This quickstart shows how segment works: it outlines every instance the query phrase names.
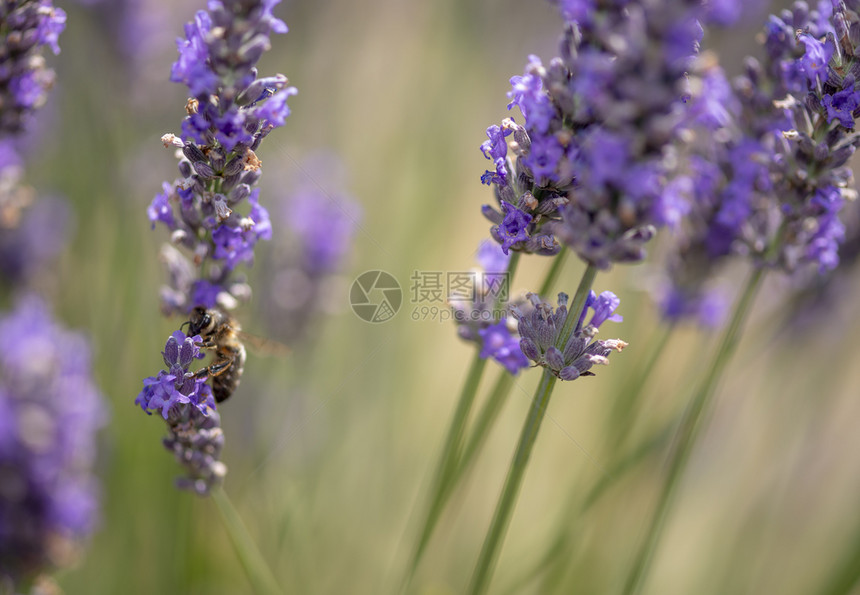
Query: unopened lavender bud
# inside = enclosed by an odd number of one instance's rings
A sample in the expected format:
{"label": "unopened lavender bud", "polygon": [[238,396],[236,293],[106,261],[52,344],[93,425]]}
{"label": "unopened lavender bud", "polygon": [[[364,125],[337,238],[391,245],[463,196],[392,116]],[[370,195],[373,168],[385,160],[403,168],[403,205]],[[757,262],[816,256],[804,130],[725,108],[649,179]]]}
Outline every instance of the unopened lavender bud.
{"label": "unopened lavender bud", "polygon": [[250,195],[251,189],[247,184],[239,184],[230,191],[228,199],[228,204],[233,205],[246,198]]}
{"label": "unopened lavender bud", "polygon": [[277,90],[283,89],[288,84],[288,80],[286,76],[282,74],[275,74],[277,75],[257,79],[243,91],[237,99],[237,105],[252,105],[261,99],[261,96],[266,95],[270,96]]}
{"label": "unopened lavender bud", "polygon": [[199,163],[194,163],[193,167],[198,176],[199,176],[205,180],[208,180],[214,178],[216,174],[212,168],[208,163],[202,162],[197,162]]}
{"label": "unopened lavender bud", "polygon": [[576,379],[580,376],[580,372],[578,368],[574,365],[570,365],[565,367],[561,369],[558,375],[561,380],[567,381],[571,381]]}
{"label": "unopened lavender bud", "polygon": [[198,146],[192,142],[188,142],[183,147],[183,153],[191,162],[195,164],[208,162],[208,158]]}
{"label": "unopened lavender bud", "polygon": [[223,169],[223,176],[226,177],[237,175],[244,170],[244,163],[242,157],[235,157],[229,161]]}
{"label": "unopened lavender bud", "polygon": [[193,173],[192,167],[190,162],[184,160],[179,162],[178,167],[180,174],[183,178],[189,178]]}
{"label": "unopened lavender bud", "polygon": [[557,372],[561,370],[565,365],[564,359],[561,352],[554,346],[550,346],[546,351],[545,356],[545,362],[553,371]]}
{"label": "unopened lavender bud", "polygon": [[257,35],[239,49],[238,54],[239,59],[248,63],[255,63],[259,60],[263,53],[269,49],[271,45],[268,37],[263,35]]}
{"label": "unopened lavender bud", "polygon": [[208,154],[209,162],[215,172],[223,174],[224,169],[226,160],[222,149],[212,149]]}

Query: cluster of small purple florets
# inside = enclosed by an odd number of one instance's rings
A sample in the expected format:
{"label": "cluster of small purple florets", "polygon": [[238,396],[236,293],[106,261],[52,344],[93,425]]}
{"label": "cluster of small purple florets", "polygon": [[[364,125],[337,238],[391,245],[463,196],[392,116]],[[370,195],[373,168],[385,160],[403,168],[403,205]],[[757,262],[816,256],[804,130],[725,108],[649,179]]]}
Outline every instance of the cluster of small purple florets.
{"label": "cluster of small purple florets", "polygon": [[0,317],[0,589],[28,582],[45,570],[70,563],[67,557],[90,532],[97,519],[98,483],[93,473],[96,453],[96,431],[106,420],[105,404],[92,379],[88,343],[81,335],[65,330],[54,322],[46,303],[31,294],[20,299],[13,311]]}
{"label": "cluster of small purple florets", "polygon": [[751,259],[756,266],[780,269],[791,274],[813,267],[823,274],[839,264],[839,246],[845,235],[839,216],[846,199],[855,199],[852,171],[845,165],[860,141],[854,128],[860,97],[855,80],[860,70],[860,17],[844,4],[823,0],[813,9],[801,2],[769,19],[763,35],[765,54],[763,61],[747,58],[744,74],[729,84],[719,67],[712,62],[692,85],[697,88],[688,113],[697,139],[688,162],[693,200],[674,254],[669,258],[670,287],[664,291],[663,312],[672,321],[695,313],[705,323],[714,310],[705,306],[715,296],[705,287],[724,258],[738,253]]}
{"label": "cluster of small purple florets", "polygon": [[[230,309],[251,295],[249,286],[232,274],[239,264],[252,264],[257,241],[272,238],[268,212],[259,202],[257,185],[262,165],[255,152],[270,131],[284,124],[289,112],[286,99],[296,92],[282,75],[258,79],[255,64],[270,46],[270,33],[285,33],[288,27],[271,13],[278,0],[208,0],[208,11],[199,11],[185,29],[186,37],[177,41],[179,57],[172,67],[171,80],[187,85],[190,95],[180,138],[170,133],[161,137],[165,145],[179,149],[179,170],[183,179],[173,184],[165,183],[147,211],[154,228],[158,221],[171,231],[171,242],[163,247],[161,256],[168,269],[170,285],[162,289],[163,312],[187,314],[195,307]],[[224,439],[207,374],[199,375],[189,369],[194,360],[203,358],[201,336],[187,337],[180,329],[168,339],[163,355],[166,369],[147,379],[135,402],[146,412],[158,411],[167,422],[169,434],[164,443],[188,473],[177,485],[204,495],[223,480],[227,469],[219,459]]]}
{"label": "cluster of small purple florets", "polygon": [[811,263],[823,272],[834,268],[838,262],[838,248],[844,236],[844,228],[838,217],[846,198],[854,198],[852,171],[845,165],[860,142],[854,127],[860,101],[857,78],[860,73],[860,20],[855,3],[822,1],[815,10],[800,2],[770,19],[765,29],[765,59],[761,64],[749,59],[745,74],[735,84],[742,107],[742,126],[766,149],[773,189],[767,205],[748,205],[749,218],[739,228],[738,237],[749,249],[759,266],[774,267],[791,273]]}
{"label": "cluster of small purple florets", "polygon": [[174,454],[178,462],[186,469],[187,476],[176,481],[179,487],[204,495],[221,482],[226,474],[226,467],[219,459],[224,440],[211,388],[204,377],[199,377],[189,369],[194,361],[206,357],[200,350],[201,336],[188,337],[181,330],[173,333],[169,338],[162,354],[166,369],[160,371],[156,377],[149,377],[144,380],[144,385],[135,402],[147,413],[158,412],[168,425],[168,436],[164,441],[165,447]]}
{"label": "cluster of small purple florets", "polygon": [[474,299],[449,299],[458,334],[464,340],[475,343],[481,347],[480,356],[485,359],[492,358],[505,367],[510,373],[515,375],[522,369],[528,367],[529,363],[519,348],[519,338],[516,333],[515,321],[511,318],[504,302],[509,290],[507,272],[511,255],[504,252],[496,242],[486,240],[478,248],[477,257],[481,269],[474,272],[475,276]]}
{"label": "cluster of small purple florets", "polygon": [[259,190],[254,188],[260,176],[261,163],[255,153],[262,140],[275,128],[283,125],[289,113],[287,98],[297,92],[282,74],[258,79],[255,64],[270,45],[269,34],[287,32],[286,24],[272,15],[273,1],[209,0],[208,11],[198,11],[194,22],[186,24],[186,38],[178,40],[179,58],[173,65],[171,80],[185,84],[190,92],[180,138],[168,133],[162,139],[165,145],[180,148],[179,167],[183,180],[164,184],[162,193],[156,196],[148,210],[150,221],[163,223],[170,230],[172,245],[186,247],[190,259],[174,248],[163,253],[171,284],[162,291],[162,307],[166,313],[186,313],[194,306],[230,308],[249,296],[248,286],[231,275],[238,264],[252,264],[257,241],[271,238],[271,226],[268,213],[259,201]]}
{"label": "cluster of small purple florets", "polygon": [[35,110],[44,104],[55,79],[54,72],[46,66],[42,51],[47,46],[55,54],[59,53],[58,37],[65,27],[66,15],[63,10],[54,6],[51,0],[3,0],[0,4],[0,107],[0,135],[16,134],[22,131]]}
{"label": "cluster of small purple florets", "polygon": [[[272,211],[273,226],[291,231],[277,237],[273,242],[262,274],[270,280],[269,289],[260,304],[265,313],[265,318],[272,337],[290,346],[315,336],[313,330],[322,315],[333,308],[329,297],[343,292],[335,285],[342,281],[339,277],[349,256],[354,236],[362,216],[362,208],[346,191],[346,174],[344,166],[335,155],[322,151],[301,161],[299,168],[302,174],[294,184],[281,184]],[[319,182],[324,180],[325,188]]]}
{"label": "cluster of small purple florets", "polygon": [[[518,328],[522,353],[537,365],[545,367],[560,379],[571,381],[581,376],[594,375],[589,371],[592,366],[608,364],[608,355],[613,351],[620,351],[628,345],[622,340],[593,340],[600,326],[607,320],[622,322],[622,316],[614,314],[621,301],[612,293],[607,290],[598,296],[591,292],[573,331],[562,347],[558,346],[561,333],[568,315],[567,305],[568,297],[565,293],[558,294],[558,306],[554,311],[551,304],[543,301],[536,294],[527,294],[533,308],[526,312],[515,307],[512,314],[518,321]],[[584,322],[589,309],[593,310],[592,318],[586,326]]]}
{"label": "cluster of small purple florets", "polygon": [[14,285],[31,281],[32,276],[42,271],[62,247],[69,216],[68,207],[58,199],[37,200],[33,189],[22,183],[23,163],[19,153],[18,140],[23,137],[37,110],[44,105],[55,78],[54,71],[47,67],[43,53],[47,47],[55,54],[59,53],[58,38],[65,27],[66,16],[63,10],[53,6],[50,0],[16,1],[0,0],[0,270],[3,274],[3,281]]}
{"label": "cluster of small purple florets", "polygon": [[[560,6],[566,25],[559,56],[545,66],[532,55],[523,75],[511,78],[510,107],[517,106],[525,119],[524,127],[506,119],[502,127],[492,126],[481,150],[496,166],[481,179],[495,186],[502,213],[484,207],[495,224],[492,235],[506,247],[536,252],[530,245],[557,246],[559,239],[588,263],[607,270],[613,263],[643,260],[645,243],[653,237],[656,227],[676,225],[687,209],[687,181],[679,177],[677,147],[682,128],[686,83],[702,32],[699,20],[709,15],[697,0],[676,0],[658,3],[632,0],[628,2],[561,2]],[[516,164],[506,159],[506,137],[512,134]]]}

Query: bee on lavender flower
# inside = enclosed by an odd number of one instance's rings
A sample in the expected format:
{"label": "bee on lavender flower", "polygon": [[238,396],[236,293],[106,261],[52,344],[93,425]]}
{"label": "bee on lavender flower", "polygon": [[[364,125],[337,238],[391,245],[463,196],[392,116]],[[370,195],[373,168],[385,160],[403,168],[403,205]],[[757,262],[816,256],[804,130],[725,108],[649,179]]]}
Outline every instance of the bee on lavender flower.
{"label": "bee on lavender flower", "polygon": [[244,332],[234,317],[221,308],[206,308],[199,306],[193,309],[190,318],[182,326],[189,325],[189,336],[200,335],[202,340],[197,345],[202,349],[212,349],[215,353],[212,363],[196,372],[197,378],[211,378],[214,399],[219,403],[229,398],[239,385],[243,373],[246,356],[245,344],[249,345],[253,352],[271,356],[284,357],[291,351],[286,345]]}
{"label": "bee on lavender flower", "polygon": [[230,397],[239,385],[246,357],[245,347],[240,337],[241,329],[237,321],[225,311],[219,308],[207,309],[199,306],[194,308],[188,323],[190,336],[201,335],[202,341],[197,345],[204,349],[213,349],[215,353],[212,364],[199,370],[195,375],[199,378],[211,378],[214,398],[219,403]]}

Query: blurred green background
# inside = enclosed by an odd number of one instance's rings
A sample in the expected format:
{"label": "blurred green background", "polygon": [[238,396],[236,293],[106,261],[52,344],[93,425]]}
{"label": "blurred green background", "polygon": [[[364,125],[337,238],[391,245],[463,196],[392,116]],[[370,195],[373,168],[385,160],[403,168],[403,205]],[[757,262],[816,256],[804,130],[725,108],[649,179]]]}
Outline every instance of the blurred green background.
{"label": "blurred green background", "polygon": [[[413,271],[468,271],[489,227],[478,209],[493,198],[478,178],[488,165],[478,149],[487,126],[505,118],[509,76],[520,74],[529,54],[553,57],[560,25],[554,8],[545,2],[491,1],[291,0],[275,9],[291,28],[262,60],[260,74],[285,73],[300,92],[290,102],[293,113],[261,146],[265,206],[282,199],[283,189],[264,181],[302,178],[302,158],[321,149],[337,153],[350,174],[347,189],[365,210],[331,315],[289,359],[250,357],[240,389],[221,409],[225,435],[226,490],[286,593],[383,593],[396,591],[417,530],[417,518],[473,347],[458,340],[452,322],[413,321],[408,283]],[[178,132],[185,101],[182,86],[167,82],[177,37],[202,1],[141,1],[90,6],[72,5],[55,66],[59,77],[26,178],[42,192],[62,192],[77,214],[73,240],[45,287],[66,325],[91,333],[98,381],[111,405],[112,420],[104,431],[100,472],[104,479],[103,523],[77,565],[57,578],[67,594],[230,594],[252,592],[212,502],[173,488],[179,467],[161,445],[165,425],[132,405],[144,378],[159,371],[164,340],[182,322],[159,313],[159,287],[165,278],[157,258],[166,233],[151,229],[144,210],[162,182],[177,177],[174,157],[158,140],[164,132]],[[786,331],[788,283],[773,278],[759,298],[684,482],[645,592],[654,594],[815,593],[841,562],[858,530],[860,371],[855,350],[857,279],[845,281],[842,298],[804,327]],[[654,503],[665,444],[644,456],[583,512],[587,492],[610,474],[608,454],[622,443],[633,448],[677,417],[712,354],[715,336],[691,327],[676,330],[643,390],[632,426],[610,444],[609,412],[623,390],[628,392],[660,338],[660,323],[648,291],[660,271],[658,241],[648,263],[599,275],[594,289],[617,292],[625,322],[602,331],[631,345],[594,377],[557,385],[494,579],[492,593],[610,593],[619,587]],[[415,593],[463,592],[473,567],[539,374],[528,370],[517,382],[482,457],[450,504],[415,579]],[[366,324],[349,311],[348,287],[354,277],[372,268],[389,271],[404,287],[405,301],[397,317],[385,324]],[[705,44],[725,52],[727,70],[737,72],[742,50],[752,51],[756,22]],[[251,270],[255,298],[237,313],[246,330],[265,337],[268,329],[254,309],[273,283]],[[513,289],[535,291],[550,261],[533,256],[522,260]],[[142,11],[132,55],[122,48],[130,39],[115,17],[125,9]],[[573,293],[583,267],[570,259],[556,289]],[[483,395],[501,369],[493,363],[484,378]],[[741,269],[725,274],[728,292],[739,284]]]}

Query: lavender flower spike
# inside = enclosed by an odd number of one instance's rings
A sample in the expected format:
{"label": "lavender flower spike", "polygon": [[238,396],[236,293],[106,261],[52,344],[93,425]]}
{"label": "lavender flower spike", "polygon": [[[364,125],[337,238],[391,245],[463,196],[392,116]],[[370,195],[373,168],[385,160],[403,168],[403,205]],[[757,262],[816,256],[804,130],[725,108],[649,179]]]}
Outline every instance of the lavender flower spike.
{"label": "lavender flower spike", "polygon": [[[513,315],[518,321],[518,329],[521,337],[520,346],[524,355],[536,364],[549,369],[554,375],[563,380],[573,380],[581,376],[595,375],[590,371],[591,366],[608,364],[608,355],[613,351],[621,351],[628,344],[620,340],[593,340],[601,324],[607,320],[621,321],[621,317],[613,313],[620,303],[615,295],[607,291],[597,296],[591,291],[579,320],[564,349],[560,350],[555,346],[568,314],[567,308],[568,296],[561,292],[558,297],[558,306],[554,311],[551,304],[543,301],[536,294],[527,294],[534,310],[526,312],[519,308],[513,308]],[[589,307],[594,311],[589,324],[583,325]]]}
{"label": "lavender flower spike", "polygon": [[47,67],[41,50],[47,45],[54,54],[59,54],[58,37],[65,27],[66,15],[62,9],[54,7],[51,0],[36,0],[21,2],[0,2],[0,107],[0,136],[17,134],[23,131],[34,111],[41,107],[47,99],[47,94],[54,82],[55,74]]}
{"label": "lavender flower spike", "polygon": [[94,528],[98,518],[99,486],[93,472],[96,455],[96,432],[107,420],[107,405],[93,382],[88,345],[83,336],[63,329],[53,320],[46,304],[36,296],[26,296],[19,300],[13,311],[0,317],[0,590],[17,593],[42,573],[67,564]]}
{"label": "lavender flower spike", "polygon": [[[699,22],[710,15],[699,0],[593,2],[575,1],[557,3],[566,22],[559,55],[544,65],[537,56],[530,56],[523,75],[512,77],[509,109],[516,106],[525,120],[522,126],[506,119],[502,127],[491,127],[482,151],[496,166],[481,179],[493,185],[502,213],[485,206],[484,213],[495,225],[490,233],[506,248],[552,255],[564,243],[588,263],[607,270],[613,263],[641,261],[645,255],[644,247],[659,227],[675,225],[687,207],[684,185],[676,183],[682,138],[687,80],[702,32]],[[509,131],[513,139],[509,146],[517,160],[506,160],[505,133]]]}
{"label": "lavender flower spike", "polygon": [[272,230],[268,212],[259,201],[259,190],[255,187],[260,177],[262,163],[255,153],[263,140],[274,128],[282,126],[289,113],[287,98],[297,92],[282,74],[257,79],[256,62],[270,46],[269,34],[287,32],[285,24],[271,14],[277,0],[225,0],[209,2],[209,11],[198,11],[193,22],[186,25],[184,39],[178,40],[179,57],[172,67],[171,81],[184,83],[190,92],[180,138],[171,133],[161,137],[165,147],[177,148],[181,180],[166,184],[147,210],[152,225],[163,224],[171,233],[171,243],[186,248],[188,265],[178,263],[176,268],[197,268],[194,279],[167,289],[163,294],[169,297],[161,306],[167,312],[187,313],[195,306],[231,308],[250,295],[245,285],[237,289],[232,273],[241,264],[253,264],[256,242],[271,239]]}
{"label": "lavender flower spike", "polygon": [[189,369],[194,360],[203,358],[199,345],[201,341],[201,336],[188,337],[181,331],[176,331],[169,337],[162,355],[166,368],[156,376],[145,379],[143,388],[135,401],[146,413],[157,412],[164,418],[168,426],[169,435],[164,441],[165,447],[176,456],[177,461],[185,468],[188,475],[177,482],[179,487],[192,490],[201,495],[206,495],[212,487],[221,483],[226,473],[226,467],[219,459],[224,440],[211,388],[206,382],[206,378],[199,378]]}

